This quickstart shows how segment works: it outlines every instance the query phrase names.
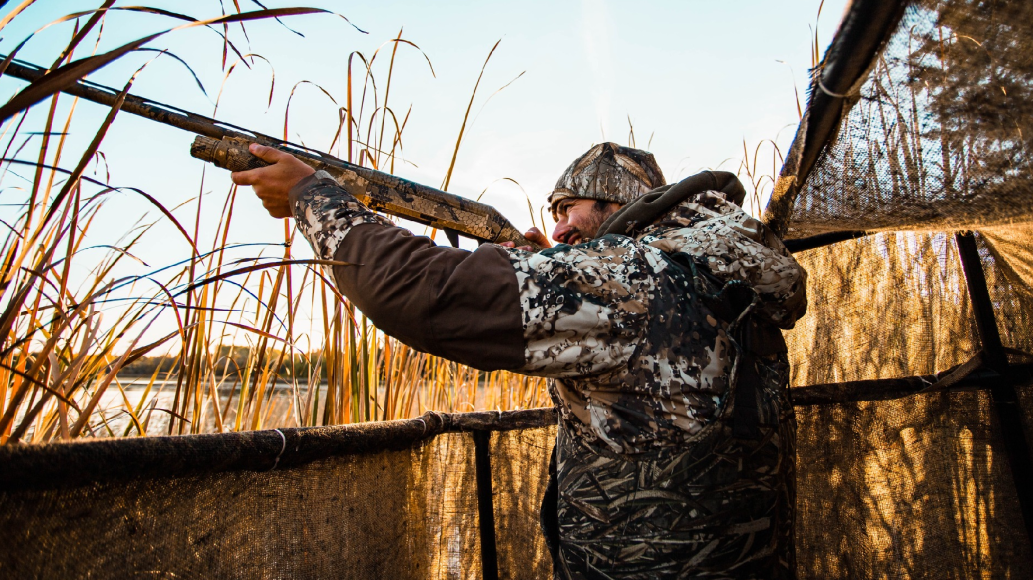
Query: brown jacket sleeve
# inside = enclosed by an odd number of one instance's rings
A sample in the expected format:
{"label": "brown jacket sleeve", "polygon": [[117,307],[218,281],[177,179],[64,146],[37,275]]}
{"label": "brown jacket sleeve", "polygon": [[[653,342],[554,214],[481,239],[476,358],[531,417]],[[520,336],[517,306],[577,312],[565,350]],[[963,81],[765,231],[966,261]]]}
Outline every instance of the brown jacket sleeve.
{"label": "brown jacket sleeve", "polygon": [[381,330],[414,348],[483,370],[516,369],[524,363],[524,343],[516,274],[505,249],[494,245],[485,245],[473,251],[437,246],[431,240],[390,224],[366,208],[331,180],[317,176],[298,184],[290,194],[298,225],[320,256],[346,262],[351,265],[333,267],[339,289]]}

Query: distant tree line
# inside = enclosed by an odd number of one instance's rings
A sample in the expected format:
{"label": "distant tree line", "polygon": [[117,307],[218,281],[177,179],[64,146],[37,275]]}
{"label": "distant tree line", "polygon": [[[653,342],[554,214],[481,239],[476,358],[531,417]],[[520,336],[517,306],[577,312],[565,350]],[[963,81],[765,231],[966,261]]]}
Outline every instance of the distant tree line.
{"label": "distant tree line", "polygon": [[[211,364],[217,376],[243,375],[251,355],[251,348],[236,346],[222,346],[212,355]],[[175,372],[179,364],[179,356],[144,356],[123,367],[119,372],[119,376],[151,376],[158,370],[159,378],[171,371]],[[285,378],[295,376],[308,377],[313,366],[318,366],[320,371],[320,379],[325,379],[325,360],[321,354],[314,360],[303,354],[294,354],[293,359],[289,353],[283,356],[283,360],[275,374]],[[280,359],[280,352],[271,349],[266,351],[261,369]]]}

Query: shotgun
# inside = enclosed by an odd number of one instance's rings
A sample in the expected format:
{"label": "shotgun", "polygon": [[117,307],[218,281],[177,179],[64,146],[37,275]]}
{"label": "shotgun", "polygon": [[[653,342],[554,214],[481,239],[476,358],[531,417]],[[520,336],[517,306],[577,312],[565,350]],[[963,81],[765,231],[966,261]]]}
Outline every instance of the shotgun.
{"label": "shotgun", "polygon": [[[315,169],[327,171],[346,190],[371,209],[443,230],[452,245],[457,247],[459,235],[484,243],[514,242],[516,246],[530,246],[535,250],[542,249],[530,241],[493,207],[382,172],[352,164],[313,149],[292,143],[137,96],[127,95],[120,110],[197,134],[189,152],[194,157],[232,171],[240,171],[267,166],[266,162],[252,155],[247,149],[250,142],[273,147],[291,154]],[[113,106],[120,91],[89,81],[76,81],[60,91],[107,106]],[[40,79],[47,71],[24,61],[12,60],[3,73],[32,83]]]}

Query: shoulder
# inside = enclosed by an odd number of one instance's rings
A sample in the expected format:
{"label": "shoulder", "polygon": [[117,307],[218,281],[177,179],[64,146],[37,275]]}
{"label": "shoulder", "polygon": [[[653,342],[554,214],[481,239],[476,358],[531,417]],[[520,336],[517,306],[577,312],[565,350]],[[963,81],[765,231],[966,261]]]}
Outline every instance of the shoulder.
{"label": "shoulder", "polygon": [[640,235],[638,241],[672,256],[686,256],[723,282],[737,280],[747,283],[761,298],[761,309],[766,317],[782,328],[789,328],[806,310],[806,272],[771,229],[717,192],[706,192],[677,206]]}
{"label": "shoulder", "polygon": [[660,296],[669,295],[666,271],[671,268],[660,252],[626,236],[607,236],[574,246],[562,245],[537,253],[516,250],[508,253],[516,275],[526,360],[522,372],[555,377],[573,377],[599,373],[624,365],[647,330]]}
{"label": "shoulder", "polygon": [[649,283],[652,278],[668,269],[669,265],[661,251],[638,240],[625,236],[612,234],[573,246],[564,244],[535,253],[516,250],[508,254],[522,287],[533,283],[553,285],[589,293],[626,292]]}

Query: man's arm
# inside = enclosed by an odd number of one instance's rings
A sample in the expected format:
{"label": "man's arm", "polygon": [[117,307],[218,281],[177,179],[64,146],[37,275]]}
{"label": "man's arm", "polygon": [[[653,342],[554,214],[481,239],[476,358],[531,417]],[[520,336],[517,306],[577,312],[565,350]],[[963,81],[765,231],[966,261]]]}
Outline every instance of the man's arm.
{"label": "man's arm", "polygon": [[339,187],[333,180],[318,173],[301,181],[290,192],[291,204],[300,229],[321,257],[345,262],[351,265],[334,267],[334,273],[339,289],[384,332],[417,349],[484,370],[520,368],[524,359],[516,280],[505,249],[487,243],[474,251],[436,246],[429,238],[415,236],[372,212]]}
{"label": "man's arm", "polygon": [[[340,290],[382,330],[419,350],[485,370],[506,369],[546,376],[570,376],[605,370],[624,363],[634,348],[630,345],[645,326],[632,318],[642,315],[646,293],[631,282],[641,257],[633,247],[606,248],[601,251],[570,248],[538,254],[486,244],[472,251],[436,246],[429,238],[415,236],[369,210],[328,177],[309,173],[300,179],[291,167],[291,156],[272,149],[257,147],[251,151],[275,165],[232,175],[237,184],[252,185],[272,216],[292,215],[320,258],[350,263],[333,269]],[[289,197],[282,188],[290,182]]]}
{"label": "man's arm", "polygon": [[437,246],[426,237],[417,237],[369,210],[327,175],[319,174],[287,153],[253,144],[250,152],[273,165],[231,175],[235,184],[251,186],[273,218],[293,217],[319,258],[337,260],[351,265],[334,267],[334,275],[340,290],[383,331],[417,349],[484,370],[516,369],[525,361],[515,274],[504,248],[486,244],[473,252]]}

